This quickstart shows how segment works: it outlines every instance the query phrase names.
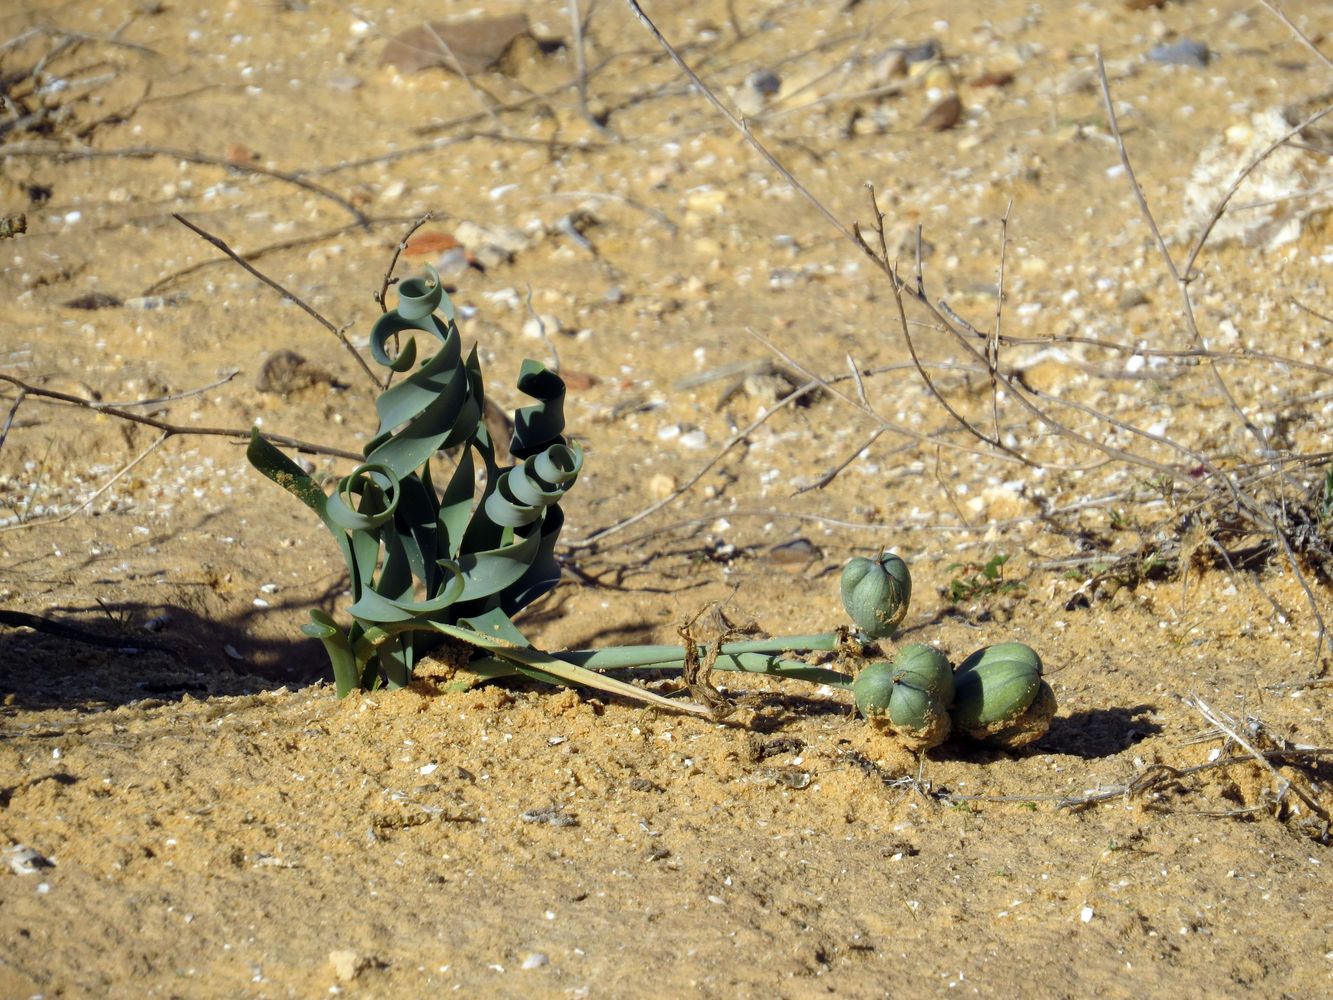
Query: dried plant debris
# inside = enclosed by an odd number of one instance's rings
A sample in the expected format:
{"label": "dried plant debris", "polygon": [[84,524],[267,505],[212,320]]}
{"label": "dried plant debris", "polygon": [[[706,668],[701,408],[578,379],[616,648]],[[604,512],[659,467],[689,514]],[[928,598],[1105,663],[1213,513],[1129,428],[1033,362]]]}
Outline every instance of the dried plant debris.
{"label": "dried plant debris", "polygon": [[26,215],[22,213],[0,216],[0,239],[12,238],[27,232],[27,224]]}
{"label": "dried plant debris", "polygon": [[345,384],[337,380],[332,374],[308,361],[304,356],[294,351],[284,349],[275,352],[266,359],[256,377],[255,386],[260,392],[283,395],[304,390],[323,383],[335,389],[346,388]]}

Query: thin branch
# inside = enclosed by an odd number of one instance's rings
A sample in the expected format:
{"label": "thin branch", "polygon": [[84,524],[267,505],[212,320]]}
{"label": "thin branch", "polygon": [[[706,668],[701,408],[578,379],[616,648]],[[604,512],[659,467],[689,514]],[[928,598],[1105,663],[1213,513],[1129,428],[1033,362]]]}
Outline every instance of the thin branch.
{"label": "thin branch", "polygon": [[850,240],[856,241],[852,231],[833,215],[831,211],[801,184],[774,155],[750,131],[747,125],[730,110],[700,78],[642,10],[637,0],[625,0],[631,12],[701,93],[745,138],[756,151],[837,230]]}
{"label": "thin branch", "polygon": [[[861,403],[835,388],[830,380],[817,375],[782,349],[775,343],[747,326],[746,332],[778,356],[799,373],[838,399],[871,417],[886,430],[921,443],[934,445],[943,444],[962,452],[986,457],[1002,457],[1012,461],[1028,464],[1025,459],[1003,448],[998,456],[992,451],[988,451],[950,442],[941,442],[932,435],[890,422],[879,416],[873,410],[863,407]],[[970,429],[975,436],[978,432],[958,418],[960,426]],[[924,371],[924,365],[917,365],[917,371]],[[982,441],[990,441],[982,434]],[[934,394],[939,398],[937,389]]]}
{"label": "thin branch", "polygon": [[27,395],[27,390],[21,388],[13,404],[8,413],[2,429],[0,429],[0,452],[2,450],[11,428],[17,412]]}
{"label": "thin branch", "polygon": [[233,369],[209,384],[179,393],[155,398],[130,401],[105,403],[100,401],[92,404],[93,409],[142,407],[140,406],[155,406],[198,396],[229,382],[239,373],[241,369]]}
{"label": "thin branch", "polygon": [[382,313],[387,313],[387,293],[392,281],[392,275],[401,254],[406,249],[411,238],[415,232],[434,217],[434,211],[428,211],[412,222],[397,243],[393,254],[385,271],[380,291],[375,295],[375,300],[381,307]]}
{"label": "thin branch", "polygon": [[57,524],[68,520],[88,507],[116,482],[147,458],[172,435],[165,431],[151,445],[118,471],[105,483],[76,507],[60,516],[24,521],[0,527],[0,532],[4,532],[32,527]]}
{"label": "thin branch", "polygon": [[1139,204],[1141,212],[1148,224],[1172,277],[1178,284],[1181,280],[1181,276],[1160,231],[1136,176],[1121,134],[1102,55],[1099,48],[1096,53],[1096,57],[1105,107],[1107,111],[1110,130],[1115,138],[1121,161],[1132,190]]}
{"label": "thin branch", "polygon": [[999,357],[1002,332],[1003,307],[1005,295],[1005,270],[1008,240],[1007,231],[1009,218],[1013,203],[1011,198],[1001,219],[1000,230],[1001,241],[1000,246],[994,329],[988,342],[987,355],[990,377],[995,437],[998,441],[1000,436],[999,423],[999,397],[996,376],[999,366]]}
{"label": "thin branch", "polygon": [[282,296],[291,301],[319,322],[337,338],[354,358],[376,389],[380,388],[379,380],[366,361],[345,336],[344,332],[303,300],[272,279],[260,272],[229,247],[224,241],[194,224],[178,213],[172,213],[172,217],[232,259],[249,273],[275,290]]}
{"label": "thin branch", "polygon": [[[405,217],[394,216],[370,219],[367,225],[353,223],[307,236],[302,236],[265,245],[254,250],[238,254],[245,260],[253,261],[273,253],[305,246],[346,234],[355,230],[382,225],[402,223],[411,220]],[[141,292],[141,296],[150,296],[178,280],[199,271],[227,263],[221,259],[213,258],[194,263],[157,280]]]}
{"label": "thin branch", "polygon": [[1265,755],[1258,750],[1238,732],[1238,728],[1220,713],[1215,711],[1199,697],[1195,696],[1184,698],[1185,704],[1193,708],[1231,740],[1242,748],[1276,779],[1280,787],[1279,799],[1290,789],[1309,809],[1326,822],[1330,822],[1330,816],[1327,810],[1315,801],[1290,779],[1280,773]]}
{"label": "thin branch", "polygon": [[1259,0],[1265,7],[1282,21],[1297,38],[1303,44],[1329,69],[1333,71],[1333,60],[1319,49],[1311,39],[1294,24],[1279,4],[1270,0]]}
{"label": "thin branch", "polygon": [[[116,407],[103,405],[91,400],[58,391],[37,387],[12,376],[0,372],[0,381],[8,382],[30,396],[69,405],[155,428],[173,435],[217,436],[240,440],[249,440],[251,432],[247,430],[177,425]],[[327,455],[361,462],[365,458],[361,454],[311,443],[283,435],[265,434],[268,440],[306,453]]]}
{"label": "thin branch", "polygon": [[585,49],[584,22],[580,10],[579,0],[567,0],[568,11],[570,16],[576,64],[576,80],[579,110],[583,118],[600,133],[608,135],[609,129],[591,113],[588,103],[588,78]]}
{"label": "thin branch", "polygon": [[107,636],[40,616],[6,609],[0,609],[0,625],[12,628],[25,628],[92,646],[122,650],[130,649],[160,651],[175,654],[175,650],[164,644],[131,636]]}
{"label": "thin branch", "polygon": [[369,226],[369,218],[349,200],[322,186],[307,180],[297,174],[264,167],[258,164],[236,163],[228,159],[185,150],[163,147],[133,147],[109,150],[87,149],[73,149],[51,145],[31,144],[5,146],[5,156],[33,158],[47,157],[63,161],[91,159],[142,159],[162,157],[172,158],[201,165],[215,166],[241,173],[270,177],[301,188],[337,204],[351,214],[361,226]]}

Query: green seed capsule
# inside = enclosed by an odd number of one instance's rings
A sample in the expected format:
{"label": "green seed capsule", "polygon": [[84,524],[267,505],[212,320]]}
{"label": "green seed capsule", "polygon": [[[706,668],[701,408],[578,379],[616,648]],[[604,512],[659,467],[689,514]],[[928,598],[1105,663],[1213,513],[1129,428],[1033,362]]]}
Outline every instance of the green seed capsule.
{"label": "green seed capsule", "polygon": [[906,563],[893,553],[885,551],[876,559],[855,557],[848,562],[841,576],[841,593],[844,607],[852,621],[871,638],[885,638],[892,635],[907,613],[911,594],[911,578]]}
{"label": "green seed capsule", "polygon": [[1006,724],[990,727],[983,731],[968,731],[968,735],[990,746],[1008,750],[1018,749],[1037,741],[1046,734],[1057,709],[1057,704],[1054,693],[1049,684],[1043,681],[1036,696],[1030,706],[1016,718]]}
{"label": "green seed capsule", "polygon": [[874,662],[862,669],[853,681],[851,689],[856,706],[863,717],[870,719],[881,717],[888,713],[894,687],[893,664],[886,662]]}
{"label": "green seed capsule", "polygon": [[975,739],[1007,747],[1026,745],[1044,734],[1055,709],[1054,694],[1041,678],[1041,659],[1031,648],[1019,643],[1002,643],[976,651],[960,664],[954,678],[956,692],[952,715],[955,726]]}
{"label": "green seed capsule", "polygon": [[852,684],[852,691],[859,711],[878,728],[890,730],[909,750],[923,751],[943,742],[951,728],[948,712],[949,701],[952,696],[952,676],[947,660],[931,647],[918,645],[904,649],[893,663],[875,662],[863,669]]}
{"label": "green seed capsule", "polygon": [[948,660],[936,648],[923,644],[915,644],[903,648],[894,659],[892,677],[896,680],[927,692],[947,708],[953,704],[955,696],[954,674]]}

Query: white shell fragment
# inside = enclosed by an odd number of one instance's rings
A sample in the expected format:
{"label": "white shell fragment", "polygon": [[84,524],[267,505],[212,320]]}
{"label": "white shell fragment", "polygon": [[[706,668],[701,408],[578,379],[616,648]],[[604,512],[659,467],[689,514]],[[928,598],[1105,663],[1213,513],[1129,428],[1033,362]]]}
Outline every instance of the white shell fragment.
{"label": "white shell fragment", "polygon": [[2,852],[9,867],[16,875],[34,875],[45,869],[54,867],[54,863],[34,849],[22,844],[17,844],[6,849]]}

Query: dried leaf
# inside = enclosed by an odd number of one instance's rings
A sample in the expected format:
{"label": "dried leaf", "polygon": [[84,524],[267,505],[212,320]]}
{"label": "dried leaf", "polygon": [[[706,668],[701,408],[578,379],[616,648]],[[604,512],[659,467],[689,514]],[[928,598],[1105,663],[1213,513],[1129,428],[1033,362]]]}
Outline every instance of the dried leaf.
{"label": "dried leaf", "polygon": [[425,230],[412,237],[404,247],[403,256],[409,260],[432,260],[447,251],[461,247],[460,242],[452,234],[437,230]]}

